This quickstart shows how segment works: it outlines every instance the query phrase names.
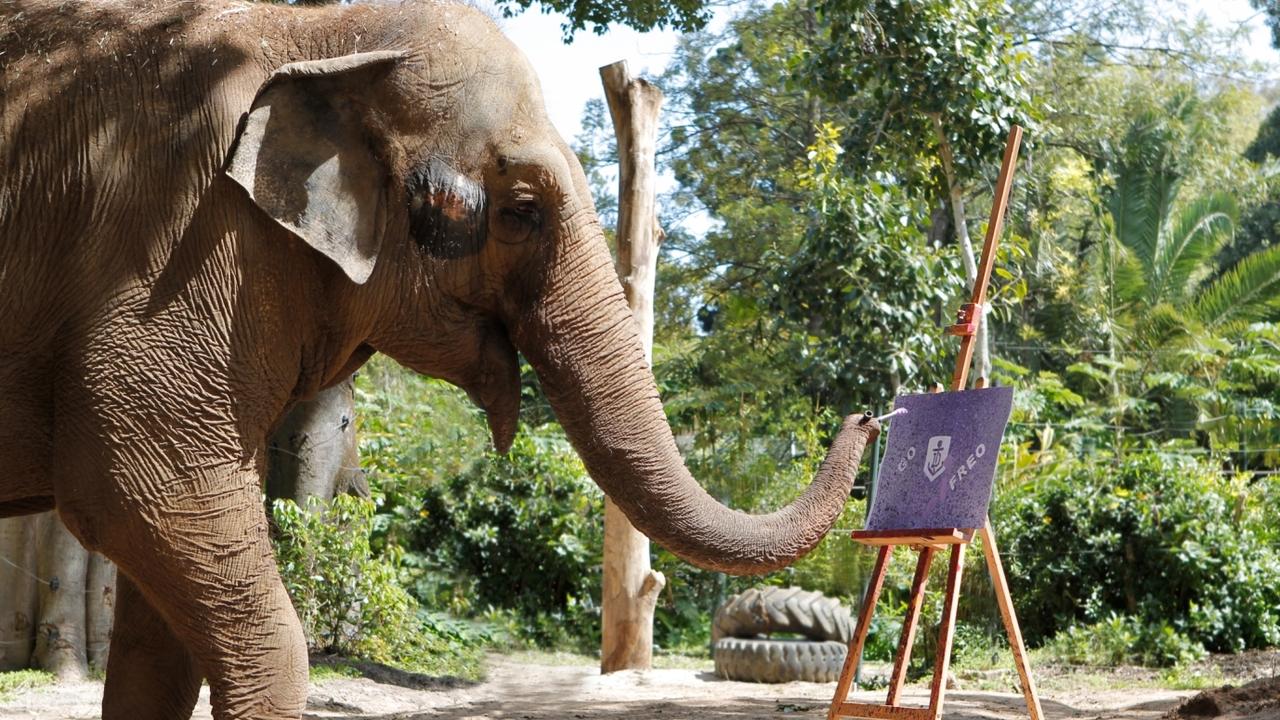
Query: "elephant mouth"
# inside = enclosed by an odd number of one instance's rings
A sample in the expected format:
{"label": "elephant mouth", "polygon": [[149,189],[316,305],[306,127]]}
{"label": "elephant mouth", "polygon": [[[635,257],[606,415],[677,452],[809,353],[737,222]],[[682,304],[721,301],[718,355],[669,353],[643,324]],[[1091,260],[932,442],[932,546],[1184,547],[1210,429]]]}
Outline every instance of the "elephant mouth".
{"label": "elephant mouth", "polygon": [[478,363],[471,382],[465,383],[463,387],[472,401],[484,410],[491,434],[494,450],[503,455],[510,449],[517,429],[520,405],[520,368],[517,352],[502,324],[496,321],[491,323],[482,336]]}

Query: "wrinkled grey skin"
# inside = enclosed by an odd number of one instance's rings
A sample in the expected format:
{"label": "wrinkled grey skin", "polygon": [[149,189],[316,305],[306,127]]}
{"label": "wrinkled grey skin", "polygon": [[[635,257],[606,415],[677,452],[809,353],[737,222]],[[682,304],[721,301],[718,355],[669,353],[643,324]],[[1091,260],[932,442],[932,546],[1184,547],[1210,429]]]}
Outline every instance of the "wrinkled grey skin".
{"label": "wrinkled grey skin", "polygon": [[847,420],[814,483],[796,502],[768,516],[749,516],[718,505],[696,484],[681,463],[576,159],[551,127],[529,64],[483,15],[467,8],[435,3],[304,8],[223,2],[159,4],[5,0],[0,5],[0,343],[0,516],[55,507],[78,540],[114,560],[122,573],[104,707],[106,720],[187,717],[205,676],[217,718],[299,718],[308,676],[304,639],[274,565],[260,496],[266,437],[289,406],[346,377],[375,351],[464,388],[487,412],[497,447],[510,444],[519,405],[517,347],[534,366],[553,407],[592,475],[643,532],[699,566],[756,573],[787,564],[817,543],[840,511],[873,424]]}

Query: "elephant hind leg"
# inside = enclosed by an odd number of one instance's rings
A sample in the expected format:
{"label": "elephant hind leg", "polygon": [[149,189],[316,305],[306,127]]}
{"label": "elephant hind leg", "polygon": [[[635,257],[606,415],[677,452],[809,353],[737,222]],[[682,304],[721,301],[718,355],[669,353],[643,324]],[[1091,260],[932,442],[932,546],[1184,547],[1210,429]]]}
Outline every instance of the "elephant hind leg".
{"label": "elephant hind leg", "polygon": [[[163,498],[150,498],[122,523],[106,524],[104,551],[130,579],[191,655],[209,682],[215,719],[245,718],[264,720],[300,718],[306,699],[308,672],[306,648],[302,629],[277,570],[271,546],[256,472],[240,468],[223,472],[203,470],[200,478],[170,483]],[[139,700],[121,691],[108,697],[114,707],[104,707],[104,717],[119,718]]]}
{"label": "elephant hind leg", "polygon": [[121,573],[117,575],[116,605],[103,704],[103,720],[167,720],[190,717],[197,701],[202,677],[194,658],[127,576]]}

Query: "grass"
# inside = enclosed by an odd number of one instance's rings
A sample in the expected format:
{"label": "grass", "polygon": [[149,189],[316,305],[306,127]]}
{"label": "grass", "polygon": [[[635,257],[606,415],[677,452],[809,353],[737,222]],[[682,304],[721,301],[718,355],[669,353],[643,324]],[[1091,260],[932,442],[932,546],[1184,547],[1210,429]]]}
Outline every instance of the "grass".
{"label": "grass", "polygon": [[[1051,643],[1043,647],[1029,650],[1028,659],[1037,687],[1050,692],[1132,689],[1199,690],[1221,686],[1228,681],[1222,670],[1208,660],[1188,661],[1171,668],[1145,667],[1128,664],[1112,664],[1105,661],[1106,656],[1098,654],[1083,663],[1076,655],[1063,652],[1062,646]],[[985,637],[979,633],[970,633],[966,642],[958,642],[952,657],[952,669],[961,687],[966,690],[1021,693],[1020,686],[1011,651],[1003,638]],[[922,663],[918,647],[914,657],[917,665],[916,674],[924,669],[924,676],[913,675],[914,682],[927,684],[930,680],[930,672],[917,664]]]}
{"label": "grass", "polygon": [[332,680],[346,678],[358,678],[363,676],[359,669],[350,664],[340,661],[335,661],[323,664],[312,664],[309,669],[309,679],[315,683],[321,683]]}
{"label": "grass", "polygon": [[20,670],[16,671],[0,672],[0,701],[7,700],[10,696],[19,692],[34,689],[52,684],[55,680],[55,676],[51,673],[38,670]]}

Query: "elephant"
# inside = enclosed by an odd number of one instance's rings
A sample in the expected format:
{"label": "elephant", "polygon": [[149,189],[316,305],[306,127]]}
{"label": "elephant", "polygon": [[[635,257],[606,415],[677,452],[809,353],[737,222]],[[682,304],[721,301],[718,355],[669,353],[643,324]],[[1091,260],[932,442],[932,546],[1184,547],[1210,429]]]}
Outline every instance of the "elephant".
{"label": "elephant", "polygon": [[414,2],[307,7],[222,0],[168,3],[157,0],[6,0],[0,7],[0,464],[0,516],[55,509],[79,542],[115,562],[121,575],[103,705],[105,720],[186,717],[205,678],[216,718],[299,718],[309,675],[304,636],[275,567],[260,493],[268,436],[290,406],[344,380],[375,352],[464,389],[485,412],[497,451],[509,448],[518,419],[522,353],[590,474],[640,531],[699,567],[751,574],[784,566],[816,545],[840,513],[876,421],[851,414],[837,433],[813,483],[782,510],[755,516],[722,506],[701,488],[681,461],[578,161],[551,125],[530,63],[485,14],[461,4]]}

